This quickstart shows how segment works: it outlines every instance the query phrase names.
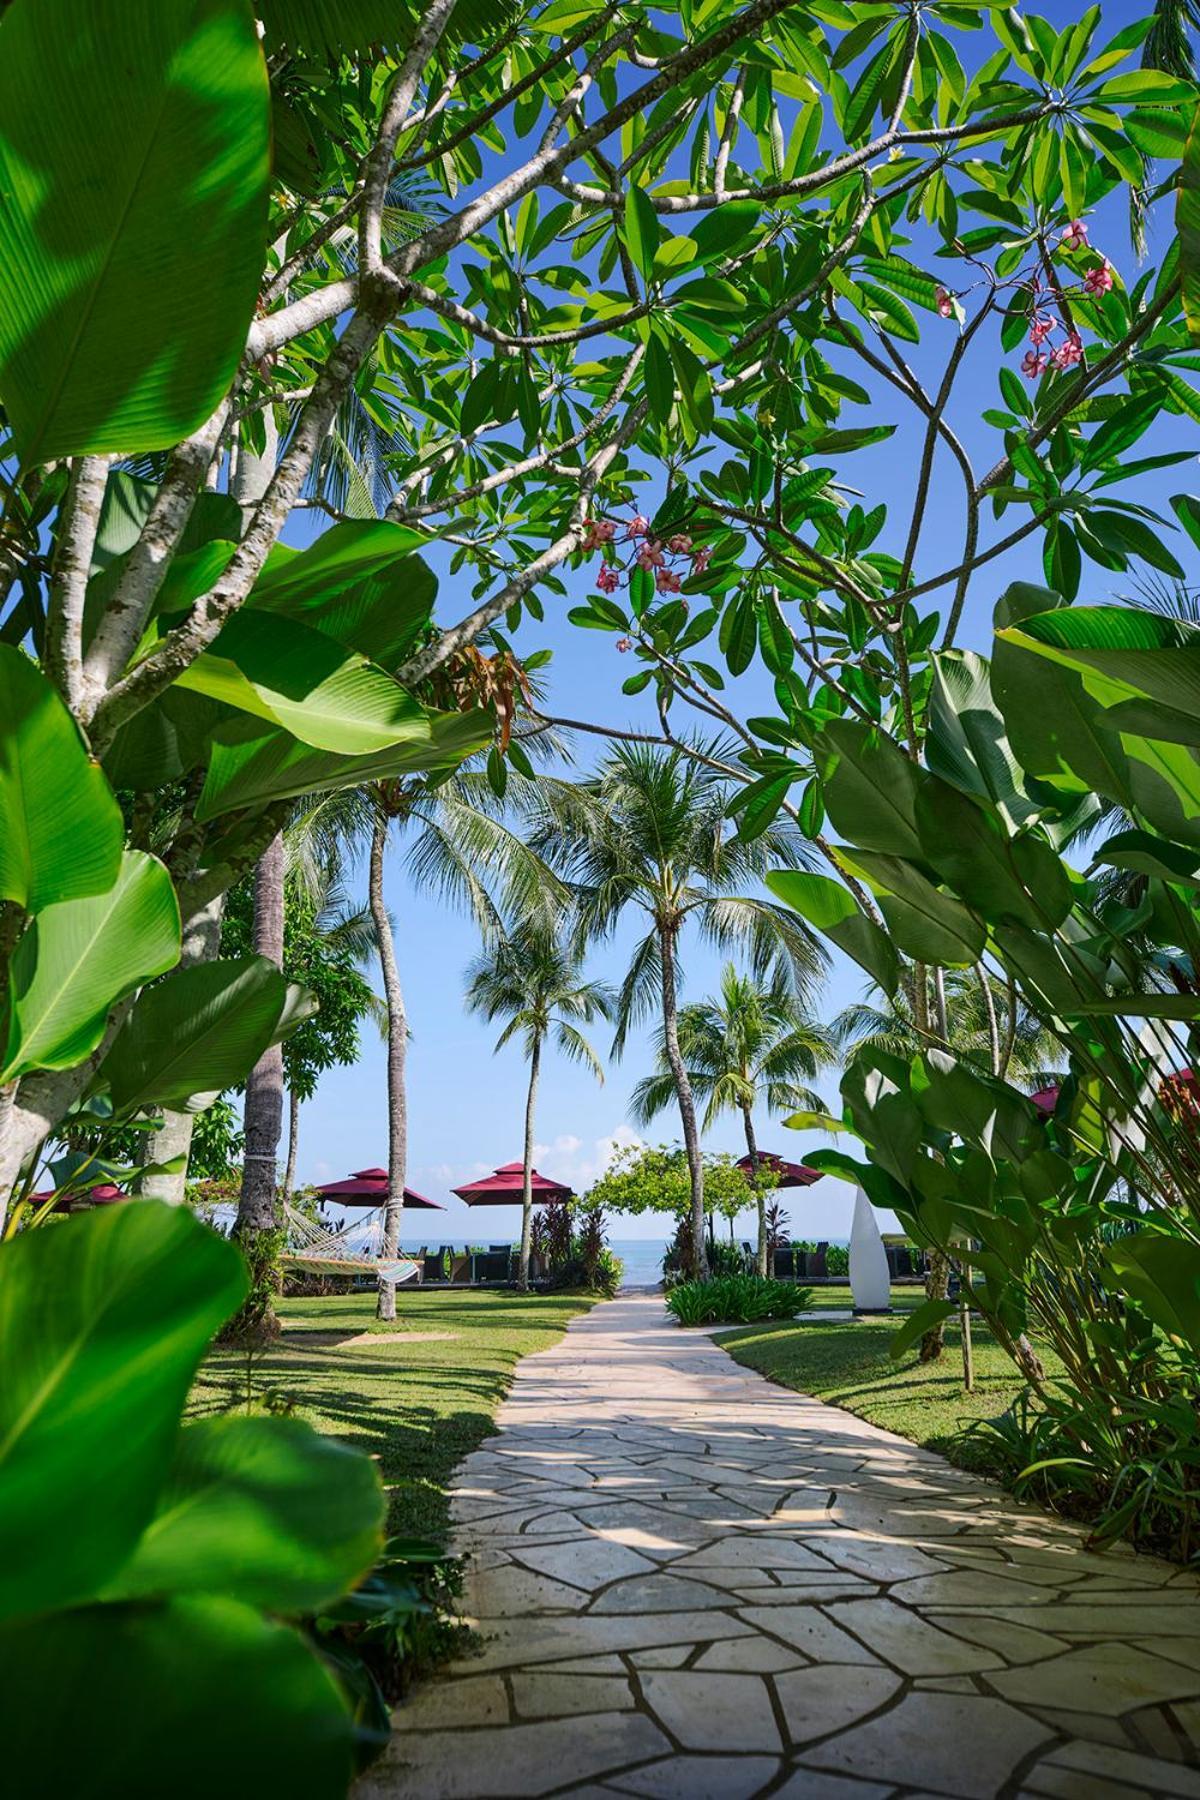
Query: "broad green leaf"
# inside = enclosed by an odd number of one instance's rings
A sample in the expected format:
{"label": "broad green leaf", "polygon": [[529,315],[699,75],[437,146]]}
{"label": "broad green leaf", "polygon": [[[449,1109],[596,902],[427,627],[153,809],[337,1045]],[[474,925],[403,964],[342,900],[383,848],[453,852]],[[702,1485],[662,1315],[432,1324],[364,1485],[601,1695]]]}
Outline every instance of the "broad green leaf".
{"label": "broad green leaf", "polygon": [[423,534],[385,520],[336,524],[303,553],[285,552],[278,545],[252,592],[248,606],[302,621],[389,670],[396,668],[428,622],[437,593],[437,579],[415,550],[428,540]]}
{"label": "broad green leaf", "polygon": [[412,695],[384,672],[322,632],[295,620],[248,607],[234,614],[220,632],[211,649],[197,658],[177,679],[176,685],[284,728],[303,743],[344,756],[367,755],[425,734],[425,712]]}
{"label": "broad green leaf", "polygon": [[907,1184],[916,1163],[924,1131],[923,1119],[910,1091],[910,1072],[903,1060],[878,1050],[860,1050],[844,1071],[840,1088],[854,1129],[872,1151],[872,1161],[881,1165],[902,1186]]}
{"label": "broad green leaf", "polygon": [[966,905],[989,921],[1014,921],[1036,929],[1056,927],[1066,916],[1072,904],[1072,891],[1064,867],[1048,842],[1034,831],[1009,833],[996,809],[966,796],[945,782],[932,783],[919,794],[917,812],[924,859]]}
{"label": "broad green leaf", "polygon": [[0,391],[25,466],[84,452],[143,452],[174,445],[209,417],[231,382],[244,349],[265,260],[270,140],[268,74],[250,5],[243,0],[157,0],[153,6],[130,6],[123,0],[13,0],[0,23],[0,347]]}
{"label": "broad green leaf", "polygon": [[991,665],[992,691],[1001,710],[1015,755],[1026,773],[1077,795],[1093,791],[1128,806],[1132,801],[1128,764],[1119,736],[1104,725],[1101,709],[1084,688],[1082,677],[1070,669],[1046,660],[1023,631],[1005,630],[997,636]]}
{"label": "broad green leaf", "polygon": [[874,982],[888,995],[894,993],[899,982],[899,967],[895,949],[886,934],[859,907],[853,896],[837,882],[825,876],[794,871],[777,871],[767,873],[766,885],[777,898],[805,918],[869,974]]}
{"label": "broad green leaf", "polygon": [[1015,828],[1026,822],[1040,808],[1026,790],[1024,774],[1008,741],[1002,715],[992,696],[990,669],[986,659],[973,652],[950,650],[935,654],[925,755],[930,770],[964,791],[990,799]]}
{"label": "broad green leaf", "polygon": [[[154,1800],[211,1800],[218,1794],[283,1795],[290,1800],[343,1800],[352,1774],[352,1725],[347,1705],[331,1671],[293,1627],[270,1620],[235,1599],[204,1594],[161,1603],[86,1607],[0,1629],[0,1651],[6,1670],[0,1703],[7,1769],[21,1794],[70,1795],[73,1800]],[[47,1695],[70,1694],[70,1729],[52,1729]],[[109,1503],[99,1490],[97,1506]]]}
{"label": "broad green leaf", "polygon": [[1200,1351],[1200,1248],[1173,1232],[1169,1235],[1142,1230],[1109,1244],[1102,1254],[1119,1287],[1139,1305],[1160,1328],[1190,1344],[1194,1351]]}
{"label": "broad green leaf", "polygon": [[150,1598],[194,1592],[227,1592],[252,1605],[283,1615],[320,1610],[357,1583],[381,1554],[385,1506],[378,1470],[363,1451],[318,1433],[299,1420],[227,1417],[201,1420],[183,1427],[157,1509],[132,1557],[105,1588],[105,1600]]}
{"label": "broad green leaf", "polygon": [[1011,583],[997,602],[993,614],[994,627],[998,631],[1008,628],[1035,614],[1056,609],[1066,604],[1064,596],[1054,590],[1022,581]]}
{"label": "broad green leaf", "polygon": [[493,727],[490,715],[482,710],[459,714],[427,713],[425,733],[365,756],[337,756],[308,746],[287,733],[248,720],[221,730],[214,743],[209,768],[196,816],[205,821],[226,812],[306,793],[357,786],[364,782],[419,772],[449,774],[490,743]]}
{"label": "broad green leaf", "polygon": [[[402,47],[410,43],[413,27],[425,11],[421,0],[257,0],[257,11],[264,24],[268,48],[275,51],[282,49],[338,60],[342,55]],[[515,0],[458,0],[446,29],[447,43],[482,43],[508,23],[515,9]],[[537,29],[554,31],[576,25],[599,8],[585,0],[558,0],[539,19]]]}
{"label": "broad green leaf", "polygon": [[972,965],[982,956],[986,935],[982,922],[954,895],[941,892],[913,863],[877,852],[839,850],[839,856],[850,872],[862,878],[875,897],[896,947],[909,957],[931,964],[951,967]]}
{"label": "broad green leaf", "polygon": [[1108,839],[1095,850],[1093,859],[1096,863],[1125,868],[1169,882],[1180,882],[1192,886],[1199,885],[1195,878],[1200,862],[1200,854],[1195,849],[1189,850],[1138,829],[1131,829],[1117,834]]}
{"label": "broad green leaf", "polygon": [[1200,996],[1170,992],[1140,993],[1127,992],[1096,998],[1068,1009],[1071,1016],[1102,1017],[1160,1018],[1194,1022],[1200,1019]]}
{"label": "broad green leaf", "polygon": [[1021,644],[1082,673],[1086,685],[1092,672],[1107,678],[1104,688],[1092,691],[1109,707],[1124,693],[1141,696],[1196,721],[1194,742],[1200,742],[1200,630],[1182,621],[1148,609],[1129,607],[1079,607],[1039,615],[1023,622]]}
{"label": "broad green leaf", "polygon": [[[823,1148],[812,1152],[805,1152],[805,1165],[818,1170],[823,1174],[862,1187],[874,1206],[887,1210],[903,1210],[910,1199],[907,1190],[882,1168],[873,1163],[859,1161],[837,1148]],[[840,1129],[849,1129],[843,1124]]]}
{"label": "broad green leaf", "polygon": [[174,888],[166,868],[156,858],[139,851],[125,851],[115,884],[105,893],[49,905],[28,924],[12,955],[5,1045],[0,1080],[8,1081],[33,1069],[65,1069],[85,1059],[100,1044],[111,1007],[131,991],[175,965],[180,953],[180,916]]}
{"label": "broad green leaf", "polygon": [[822,778],[826,810],[835,827],[852,845],[896,855],[922,857],[923,851],[916,823],[917,797],[928,778],[882,731],[852,721],[836,720],[825,726],[817,742],[817,762]]}
{"label": "broad green leaf", "polygon": [[913,1061],[912,1093],[924,1117],[932,1125],[978,1147],[995,1162],[1002,1157],[1019,1164],[1042,1145],[1038,1116],[1030,1101],[1011,1085],[968,1065],[958,1057],[936,1049],[928,1049]]}
{"label": "broad green leaf", "polygon": [[957,1311],[957,1303],[949,1300],[926,1300],[916,1307],[889,1341],[889,1357],[897,1362],[929,1331]]}
{"label": "broad green leaf", "polygon": [[103,773],[90,757],[77,726],[51,684],[19,649],[0,643],[0,896],[35,914],[47,906],[103,892],[117,878],[124,840],[123,817]]}
{"label": "broad green leaf", "polygon": [[70,1218],[47,1229],[25,1232],[4,1247],[0,1264],[0,1355],[6,1375],[0,1386],[0,1537],[22,1551],[0,1561],[0,1618],[40,1613],[91,1598],[128,1557],[150,1518],[172,1460],[182,1407],[210,1338],[247,1291],[244,1265],[237,1251],[186,1211],[149,1201],[133,1201]]}
{"label": "broad green leaf", "polygon": [[219,960],[178,970],[141,993],[100,1065],[93,1087],[107,1091],[117,1118],[151,1107],[167,1107],[177,1111],[202,1109],[225,1089],[239,1085],[271,1042],[288,1001],[288,984],[278,969],[264,957]]}

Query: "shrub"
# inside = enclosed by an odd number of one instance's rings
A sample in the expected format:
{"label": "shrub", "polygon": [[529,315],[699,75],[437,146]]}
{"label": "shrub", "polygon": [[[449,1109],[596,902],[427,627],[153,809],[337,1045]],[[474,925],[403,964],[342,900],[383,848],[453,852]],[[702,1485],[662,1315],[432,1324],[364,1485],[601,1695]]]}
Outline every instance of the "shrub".
{"label": "shrub", "polygon": [[722,1322],[750,1323],[765,1319],[790,1317],[807,1306],[813,1296],[811,1289],[746,1274],[732,1274],[704,1282],[691,1281],[679,1283],[667,1295],[667,1308],[682,1325],[691,1326]]}

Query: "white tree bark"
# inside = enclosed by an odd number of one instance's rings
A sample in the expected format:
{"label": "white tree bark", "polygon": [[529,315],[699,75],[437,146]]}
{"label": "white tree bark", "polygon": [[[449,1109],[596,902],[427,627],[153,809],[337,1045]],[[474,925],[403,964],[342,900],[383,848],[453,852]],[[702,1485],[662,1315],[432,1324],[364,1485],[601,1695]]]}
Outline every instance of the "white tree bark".
{"label": "white tree bark", "polygon": [[[369,875],[369,903],[376,934],[388,1021],[388,1058],[387,1071],[389,1156],[388,1185],[381,1253],[386,1258],[396,1257],[402,1230],[407,1161],[407,1096],[406,1092],[407,1020],[392,932],[385,901],[384,866],[389,821],[381,811],[376,821],[372,838]],[[383,1320],[396,1318],[396,1284],[380,1281],[376,1315]]]}

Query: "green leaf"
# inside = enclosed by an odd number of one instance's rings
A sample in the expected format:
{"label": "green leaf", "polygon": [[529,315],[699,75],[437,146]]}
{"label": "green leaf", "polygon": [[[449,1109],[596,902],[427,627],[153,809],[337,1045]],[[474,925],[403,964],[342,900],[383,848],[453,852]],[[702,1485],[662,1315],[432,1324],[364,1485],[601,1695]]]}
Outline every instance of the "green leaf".
{"label": "green leaf", "polygon": [[756,606],[759,642],[763,661],[772,674],[783,675],[791,669],[795,656],[795,646],[790,632],[780,610],[778,603],[771,594],[759,597]]}
{"label": "green leaf", "polygon": [[1178,197],[1175,203],[1175,227],[1178,233],[1178,261],[1188,331],[1196,342],[1200,342],[1200,110],[1196,110],[1178,178]]}
{"label": "green leaf", "polygon": [[624,215],[624,236],[631,256],[640,273],[648,279],[652,276],[655,256],[662,234],[657,214],[647,193],[639,185],[631,184],[626,196]]}
{"label": "green leaf", "polygon": [[283,614],[315,628],[389,670],[398,666],[429,622],[437,592],[437,580],[420,556],[413,553],[425,540],[425,535],[391,522],[371,520],[341,523],[322,533],[314,544],[299,554],[276,547],[247,604],[254,609]]}
{"label": "green leaf", "polygon": [[[410,43],[414,26],[424,11],[422,0],[257,0],[256,9],[264,24],[268,49],[288,50],[337,60],[343,55],[403,47]],[[446,30],[445,42],[483,44],[508,23],[514,12],[515,0],[458,0]],[[549,31],[566,30],[599,10],[600,0],[558,0],[540,14],[535,29]]]}
{"label": "green leaf", "polygon": [[912,864],[900,858],[863,850],[838,851],[849,871],[864,880],[876,899],[895,945],[906,955],[935,966],[970,966],[982,956],[986,935],[983,924],[957,897],[942,892]]}
{"label": "green leaf", "polygon": [[1060,924],[1070,909],[1073,896],[1064,867],[1048,842],[1032,831],[1010,833],[995,810],[939,780],[920,792],[917,810],[923,856],[950,889],[973,910],[989,921],[1013,920],[1036,929]]}
{"label": "green leaf", "polygon": [[1069,1016],[1100,1017],[1160,1018],[1194,1022],[1200,1019],[1200,996],[1185,994],[1161,992],[1148,993],[1125,992],[1113,995],[1097,997],[1064,1009]]}
{"label": "green leaf", "polygon": [[1118,833],[1099,846],[1094,853],[1093,862],[1128,869],[1166,881],[1197,885],[1194,880],[1200,857],[1196,850],[1189,850],[1138,829],[1132,829]]}
{"label": "green leaf", "polygon": [[776,870],[765,875],[766,885],[777,898],[820,930],[840,949],[868,973],[876,984],[887,994],[893,994],[899,982],[899,964],[894,947],[880,927],[863,913],[852,895],[842,885],[828,877],[800,872]]}
{"label": "green leaf", "polygon": [[1132,800],[1128,762],[1118,735],[1104,726],[1100,709],[1085,689],[1080,674],[1045,659],[1032,639],[1022,632],[1007,629],[997,636],[992,661],[992,689],[1003,714],[1015,755],[1028,774],[1077,794],[1095,791],[1128,806]]}
{"label": "green leaf", "polygon": [[669,347],[659,331],[652,328],[646,347],[645,376],[645,389],[652,417],[662,426],[669,422],[675,399],[675,380],[674,367]]}
{"label": "green leaf", "polygon": [[239,1085],[273,1038],[288,1000],[288,984],[278,969],[265,957],[219,960],[178,970],[141,993],[98,1069],[93,1088],[107,1090],[118,1119],[152,1107],[167,1107],[177,1111],[202,1109],[224,1090]]}
{"label": "green leaf", "polygon": [[[177,1599],[164,1604],[89,1607],[0,1629],[0,1651],[7,1673],[0,1700],[7,1767],[24,1794],[71,1795],[73,1800],[162,1800],[210,1800],[219,1793],[287,1794],[289,1800],[343,1800],[353,1770],[351,1717],[332,1672],[293,1628],[270,1620],[234,1599],[207,1595]],[[48,1729],[48,1695],[71,1693],[71,1729]]]}
{"label": "green leaf", "polygon": [[100,768],[91,759],[74,720],[49,682],[19,649],[0,643],[0,852],[0,897],[34,913],[49,905],[104,892],[117,878],[124,839],[124,824],[118,804]]}
{"label": "green leaf", "polygon": [[916,801],[927,776],[880,730],[850,721],[836,720],[826,725],[819,737],[816,750],[826,809],[838,832],[855,846],[903,856],[922,856],[923,850],[916,823]]}
{"label": "green leaf", "polygon": [[1147,156],[1173,160],[1183,157],[1187,142],[1188,130],[1185,115],[1159,107],[1144,107],[1138,106],[1125,115],[1124,126],[1127,135],[1136,148]]}
{"label": "green leaf", "polygon": [[972,1067],[956,1056],[931,1048],[915,1059],[912,1075],[912,1093],[924,1117],[933,1127],[947,1131],[980,1149],[995,1162],[1003,1158],[1020,1164],[1042,1145],[1038,1115],[1030,1101],[1009,1084]]}
{"label": "green leaf", "polygon": [[[1084,675],[1084,684],[1102,704],[1111,707],[1125,695],[1140,697],[1195,721],[1195,742],[1200,742],[1200,631],[1184,622],[1147,609],[1128,607],[1088,607],[1041,615],[1026,621],[1018,642]],[[1104,677],[1103,686],[1090,682],[1093,675]],[[1172,729],[1164,734],[1178,741]]]}
{"label": "green leaf", "polygon": [[240,1254],[186,1211],[147,1201],[94,1210],[47,1228],[23,1233],[4,1248],[0,1298],[0,1355],[6,1374],[0,1389],[0,1537],[22,1551],[0,1561],[0,1617],[39,1613],[90,1598],[127,1558],[151,1515],[174,1453],[180,1413],[210,1337],[246,1294],[246,1278]]}
{"label": "green leaf", "polygon": [[426,732],[366,756],[335,756],[302,743],[285,731],[272,729],[249,719],[220,731],[214,742],[207,775],[197,808],[197,819],[207,820],[229,811],[309,792],[335,790],[412,773],[449,774],[490,743],[494,722],[485,710],[462,713],[426,713]]}
{"label": "green leaf", "polygon": [[100,1043],[111,1008],[119,999],[176,964],[180,951],[180,917],[174,889],[164,864],[141,851],[126,851],[114,886],[105,893],[49,905],[31,921],[18,942],[11,961],[5,1050],[0,1082],[36,1069],[65,1069],[85,1059]]}
{"label": "green leaf", "polygon": [[989,662],[974,652],[950,650],[935,654],[926,743],[926,761],[931,771],[967,793],[990,799],[1014,827],[1019,827],[1041,808],[1026,790],[1024,774],[1007,739],[1003,718],[992,696]]}
{"label": "green leaf", "polygon": [[1104,1248],[1103,1256],[1120,1289],[1134,1299],[1157,1325],[1174,1336],[1184,1339],[1196,1351],[1200,1351],[1200,1248],[1173,1232],[1169,1235],[1142,1230],[1119,1239]]}
{"label": "green leaf", "polygon": [[993,614],[994,628],[998,631],[1008,628],[1037,613],[1054,610],[1066,604],[1064,596],[1055,590],[1019,581],[1010,584],[996,604]]}
{"label": "green leaf", "polygon": [[916,1307],[889,1341],[889,1357],[895,1361],[899,1360],[929,1331],[957,1310],[957,1303],[949,1300],[926,1300]]}
{"label": "green leaf", "polygon": [[321,1610],[360,1580],[378,1557],[383,1545],[384,1499],[377,1467],[363,1451],[325,1436],[298,1420],[224,1417],[190,1423],[179,1434],[173,1463],[153,1516],[131,1557],[105,1589],[104,1600],[142,1599],[194,1592],[229,1592],[248,1604],[282,1615]]}
{"label": "green leaf", "polygon": [[268,76],[250,5],[227,0],[160,0],[146,9],[100,0],[82,9],[71,0],[13,0],[0,25],[0,350],[0,389],[25,466],[84,452],[136,452],[172,446],[206,421],[231,383],[245,346],[265,259],[270,140]]}
{"label": "green leaf", "polygon": [[362,756],[426,734],[425,715],[418,701],[388,675],[319,630],[295,620],[248,607],[232,615],[211,647],[178,676],[176,686],[283,727],[301,742],[341,755]]}

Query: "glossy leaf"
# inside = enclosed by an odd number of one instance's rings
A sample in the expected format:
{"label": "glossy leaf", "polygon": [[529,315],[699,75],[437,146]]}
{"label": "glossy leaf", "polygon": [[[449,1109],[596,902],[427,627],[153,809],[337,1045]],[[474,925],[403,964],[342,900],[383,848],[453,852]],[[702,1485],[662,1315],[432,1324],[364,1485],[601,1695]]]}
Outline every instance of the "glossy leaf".
{"label": "glossy leaf", "polygon": [[[0,1704],[7,1767],[20,1792],[71,1795],[73,1800],[159,1800],[168,1791],[175,1800],[211,1800],[215,1794],[282,1794],[293,1800],[343,1800],[352,1771],[350,1714],[331,1672],[297,1632],[230,1598],[194,1595],[162,1604],[93,1606],[0,1629],[0,1651],[6,1670]],[[54,1695],[63,1695],[61,1724],[55,1727]]]}
{"label": "glossy leaf", "polygon": [[909,957],[934,965],[950,967],[972,965],[982,956],[986,935],[984,924],[956,896],[941,891],[911,862],[874,851],[839,852],[849,871],[863,879],[875,897],[896,947]]}
{"label": "glossy leaf", "polygon": [[105,1588],[104,1599],[136,1599],[196,1592],[229,1592],[247,1603],[281,1615],[318,1611],[358,1582],[376,1560],[383,1546],[384,1498],[377,1467],[363,1451],[318,1433],[297,1419],[223,1417],[186,1424],[178,1436],[174,1459],[155,1511],[131,1559]]}
{"label": "glossy leaf", "polygon": [[270,138],[269,82],[252,9],[244,0],[161,0],[142,8],[116,0],[14,0],[0,23],[0,363],[0,391],[25,465],[82,452],[141,452],[173,445],[208,418],[227,389],[243,353],[265,258]]}
{"label": "glossy leaf", "polygon": [[120,809],[104,775],[90,757],[75,722],[52,686],[22,651],[0,643],[0,852],[0,897],[35,913],[50,905],[101,893],[112,886],[120,866],[125,831]]}
{"label": "glossy leaf", "polygon": [[957,1303],[950,1300],[927,1300],[915,1307],[889,1341],[888,1352],[891,1359],[898,1362],[928,1332],[954,1313],[957,1309]]}
{"label": "glossy leaf", "polygon": [[134,989],[174,966],[180,954],[180,917],[173,885],[166,869],[155,857],[129,850],[123,856],[116,884],[105,893],[48,906],[27,926],[12,956],[2,1081],[35,1069],[64,1069],[82,1061],[100,1044],[111,1007]]}
{"label": "glossy leaf", "polygon": [[239,1252],[184,1210],[145,1200],[93,1211],[23,1235],[4,1247],[0,1299],[0,1353],[6,1376],[0,1387],[0,1536],[22,1551],[0,1561],[0,1617],[38,1613],[91,1597],[126,1559],[151,1516],[174,1453],[179,1415],[210,1337],[240,1302],[247,1285]]}
{"label": "glossy leaf", "polygon": [[424,534],[387,521],[370,520],[336,524],[302,553],[277,546],[250,595],[249,608],[287,615],[315,628],[389,670],[395,669],[429,621],[437,592],[437,580],[415,549],[426,541]]}
{"label": "glossy leaf", "polygon": [[1141,1306],[1160,1328],[1188,1342],[1194,1351],[1200,1351],[1200,1247],[1174,1233],[1169,1236],[1143,1230],[1121,1238],[1107,1246],[1103,1255],[1119,1287]]}
{"label": "glossy leaf", "polygon": [[899,965],[895,949],[886,934],[863,912],[847,889],[828,877],[794,871],[772,871],[766,875],[766,885],[776,897],[829,937],[832,942],[868,973],[886,994],[894,993],[899,982]]}
{"label": "glossy leaf", "polygon": [[831,721],[821,733],[817,747],[826,811],[839,833],[855,846],[895,855],[920,857],[924,852],[916,821],[917,798],[928,777],[881,731],[852,721]]}
{"label": "glossy leaf", "polygon": [[264,957],[224,959],[179,970],[141,993],[98,1069],[94,1087],[107,1092],[118,1118],[153,1106],[195,1111],[209,1104],[222,1090],[239,1085],[272,1041],[289,998],[288,984],[277,968]]}

